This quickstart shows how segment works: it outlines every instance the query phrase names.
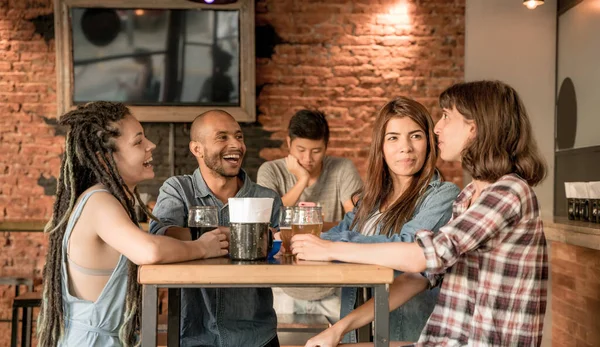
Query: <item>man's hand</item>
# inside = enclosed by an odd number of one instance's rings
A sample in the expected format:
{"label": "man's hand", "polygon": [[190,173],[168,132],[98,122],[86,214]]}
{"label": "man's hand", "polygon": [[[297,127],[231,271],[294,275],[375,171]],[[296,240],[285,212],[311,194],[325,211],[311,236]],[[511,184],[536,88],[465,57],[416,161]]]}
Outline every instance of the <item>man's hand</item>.
{"label": "man's hand", "polygon": [[297,181],[303,181],[307,184],[310,177],[309,173],[305,168],[300,165],[297,158],[290,154],[285,158],[287,170],[291,173],[296,177]]}
{"label": "man's hand", "polygon": [[331,249],[332,241],[322,240],[322,239],[311,234],[302,234],[293,236],[291,244],[292,253],[297,256],[297,259],[321,261],[330,261],[334,260],[331,255]]}
{"label": "man's hand", "polygon": [[231,234],[230,233],[230,228],[228,227],[219,226],[218,228],[222,233],[226,235],[226,240],[229,241],[230,241]]}
{"label": "man's hand", "polygon": [[200,238],[194,242],[198,244],[203,250],[204,255],[203,258],[209,258],[218,257],[222,256],[227,255],[228,251],[229,243],[227,240],[227,235],[218,228],[213,230],[206,232],[200,236]]}

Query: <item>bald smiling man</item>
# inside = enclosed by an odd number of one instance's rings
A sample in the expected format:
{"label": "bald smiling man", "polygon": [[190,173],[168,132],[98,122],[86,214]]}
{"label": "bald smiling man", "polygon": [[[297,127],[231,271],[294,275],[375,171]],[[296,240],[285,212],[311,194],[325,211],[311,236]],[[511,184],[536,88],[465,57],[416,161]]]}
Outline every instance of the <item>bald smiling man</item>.
{"label": "bald smiling man", "polygon": [[[186,226],[189,208],[193,206],[218,206],[220,226],[229,226],[228,197],[267,197],[275,199],[270,222],[272,227],[277,228],[279,213],[282,203],[278,194],[272,190],[258,185],[251,181],[241,166],[246,150],[243,134],[239,125],[231,115],[221,110],[212,110],[202,114],[195,119],[191,126],[189,148],[199,164],[193,174],[172,177],[165,181],[161,188],[153,213],[159,219],[160,223],[152,221],[150,225],[150,233],[161,234],[184,240],[191,240],[190,231]],[[270,288],[209,288],[205,289],[182,289],[181,298],[181,319],[180,342],[181,346],[260,347],[278,347],[279,343],[276,334],[276,315],[273,309],[273,295]]]}

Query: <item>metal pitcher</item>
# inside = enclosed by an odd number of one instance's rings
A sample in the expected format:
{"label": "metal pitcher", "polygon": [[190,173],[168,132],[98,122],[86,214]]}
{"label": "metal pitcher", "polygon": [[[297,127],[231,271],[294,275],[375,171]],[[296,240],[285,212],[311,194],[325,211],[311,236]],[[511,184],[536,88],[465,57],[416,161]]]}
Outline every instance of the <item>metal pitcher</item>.
{"label": "metal pitcher", "polygon": [[269,223],[230,223],[230,249],[229,247],[230,258],[234,260],[251,260],[266,259],[272,247],[273,238],[269,228]]}

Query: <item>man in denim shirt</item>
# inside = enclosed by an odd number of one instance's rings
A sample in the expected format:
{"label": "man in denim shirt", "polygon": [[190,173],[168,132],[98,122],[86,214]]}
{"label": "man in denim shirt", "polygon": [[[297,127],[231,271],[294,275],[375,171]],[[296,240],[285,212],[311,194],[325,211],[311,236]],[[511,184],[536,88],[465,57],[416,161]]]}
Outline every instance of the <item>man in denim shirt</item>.
{"label": "man in denim shirt", "polygon": [[[163,234],[185,240],[191,240],[190,230],[185,228],[189,207],[194,206],[217,206],[219,211],[219,224],[224,227],[229,225],[228,197],[269,197],[275,199],[271,217],[271,226],[277,228],[281,200],[276,192],[253,183],[240,167],[246,150],[240,125],[228,113],[218,110],[213,110],[198,116],[192,124],[191,131],[190,150],[198,160],[199,168],[191,175],[176,176],[167,179],[161,188],[153,213],[161,223],[151,222],[150,233]],[[279,347],[276,333],[276,315],[273,309],[273,296],[270,288],[213,288],[208,289],[183,289],[181,296],[181,346],[260,347]]]}

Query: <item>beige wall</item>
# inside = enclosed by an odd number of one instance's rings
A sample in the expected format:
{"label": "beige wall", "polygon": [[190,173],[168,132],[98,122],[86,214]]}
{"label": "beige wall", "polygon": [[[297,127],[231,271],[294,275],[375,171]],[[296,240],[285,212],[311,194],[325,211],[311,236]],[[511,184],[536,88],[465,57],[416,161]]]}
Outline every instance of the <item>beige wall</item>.
{"label": "beige wall", "polygon": [[520,1],[494,0],[467,0],[466,14],[465,63],[465,79],[468,81],[480,79],[496,79],[504,81],[514,87],[523,99],[533,125],[535,136],[541,150],[549,165],[548,175],[545,181],[536,190],[545,217],[552,217],[554,169],[554,125],[555,111],[554,106],[555,78],[556,0],[546,0],[544,5],[529,11]]}
{"label": "beige wall", "polygon": [[558,54],[558,76],[559,86],[566,77],[570,77],[574,83],[577,101],[577,134],[575,140],[574,148],[579,148],[600,145],[600,138],[597,133],[600,126],[600,119],[598,115],[598,100],[600,80],[600,41],[598,37],[600,30],[600,0],[586,0],[573,7],[559,17],[559,26],[558,37],[559,41]]}
{"label": "beige wall", "polygon": [[[542,152],[548,163],[549,169],[547,179],[536,190],[544,217],[550,217],[553,213],[554,149],[554,137],[555,111],[554,106],[555,82],[556,0],[546,0],[544,5],[530,11],[518,0],[466,0],[465,71],[465,79],[469,81],[481,79],[496,79],[504,81],[514,87],[523,99],[533,125],[535,137]],[[543,346],[549,346],[551,337],[551,308],[547,307]]]}

